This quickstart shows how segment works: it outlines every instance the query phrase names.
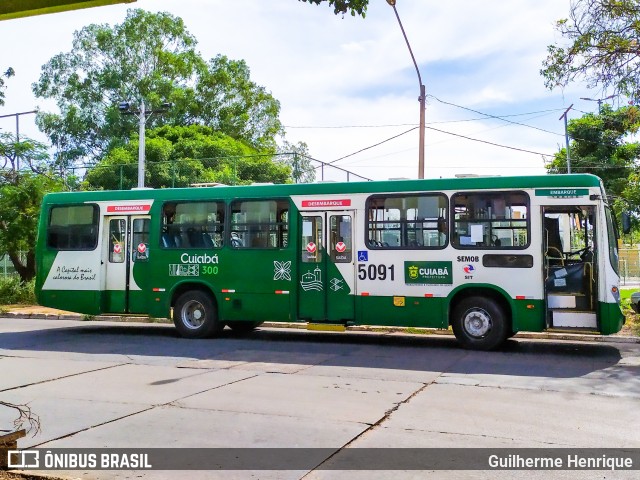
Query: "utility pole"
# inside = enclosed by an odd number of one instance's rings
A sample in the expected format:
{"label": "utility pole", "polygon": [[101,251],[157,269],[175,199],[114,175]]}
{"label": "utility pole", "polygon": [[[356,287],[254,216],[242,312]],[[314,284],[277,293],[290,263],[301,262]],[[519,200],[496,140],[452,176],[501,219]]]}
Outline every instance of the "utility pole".
{"label": "utility pole", "polygon": [[121,114],[129,114],[136,115],[139,120],[139,147],[138,170],[138,175],[137,188],[144,188],[145,176],[145,149],[146,145],[145,138],[146,119],[154,113],[159,113],[166,112],[173,105],[170,103],[163,103],[159,109],[152,110],[152,109],[147,110],[143,99],[141,98],[139,108],[136,110],[132,110],[130,102],[124,101],[119,103],[118,108]]}
{"label": "utility pole", "polygon": [[139,150],[138,173],[138,177],[137,188],[144,188],[145,174],[145,162],[146,132],[145,134],[146,118],[145,105],[144,100],[140,100],[140,108],[138,117],[139,119]]}
{"label": "utility pole", "polygon": [[426,88],[422,81],[420,72],[412,50],[407,36],[396,8],[396,0],[387,0],[387,2],[393,9],[413,62],[417,73],[420,89],[420,94],[419,99],[420,109],[419,146],[418,179],[424,179],[424,152],[425,130],[425,114]]}
{"label": "utility pole", "polygon": [[567,161],[567,173],[571,174],[570,151],[569,138],[568,134],[567,121],[567,115],[573,106],[572,103],[565,111],[559,120],[564,119],[565,139],[566,143]]}
{"label": "utility pole", "polygon": [[[16,126],[16,144],[18,144],[20,140],[19,121],[19,116],[29,114],[36,114],[38,110],[34,110],[30,111],[22,112],[10,114],[0,116],[0,118],[6,118],[10,117],[15,116]],[[20,161],[16,151],[16,171],[20,171]]]}

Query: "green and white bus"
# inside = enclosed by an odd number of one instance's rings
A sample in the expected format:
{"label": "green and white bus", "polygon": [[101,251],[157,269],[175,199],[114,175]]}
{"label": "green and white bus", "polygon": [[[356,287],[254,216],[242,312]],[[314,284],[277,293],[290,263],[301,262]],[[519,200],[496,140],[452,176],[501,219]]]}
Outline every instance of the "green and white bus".
{"label": "green and white bus", "polygon": [[451,329],[464,347],[492,350],[516,332],[555,329],[613,334],[621,329],[624,320],[619,303],[617,232],[600,178],[592,175],[550,175],[520,177],[483,177],[350,183],[232,186],[175,189],[57,193],[46,195],[42,206],[37,247],[37,298],[41,305],[87,314],[146,314],[158,318],[172,317],[179,334],[192,338],[212,337],[226,326],[241,332],[252,330],[263,322],[304,322],[312,329],[344,330],[346,326],[369,325]]}

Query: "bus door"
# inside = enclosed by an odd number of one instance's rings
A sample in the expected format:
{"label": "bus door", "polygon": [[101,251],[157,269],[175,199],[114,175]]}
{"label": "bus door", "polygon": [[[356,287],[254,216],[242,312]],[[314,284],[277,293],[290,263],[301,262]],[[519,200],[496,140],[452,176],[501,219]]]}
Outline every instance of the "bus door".
{"label": "bus door", "polygon": [[328,212],[306,212],[301,214],[298,279],[298,318],[312,322],[345,323],[354,319],[355,302],[352,290],[355,286],[355,266],[353,250],[353,231],[355,211],[330,211]]}
{"label": "bus door", "polygon": [[105,268],[105,286],[103,294],[103,311],[110,313],[142,313],[146,311],[146,301],[143,294],[148,277],[149,243],[149,231],[150,215],[129,215],[125,216],[105,216],[105,225],[103,230],[106,237],[103,242],[103,264]]}
{"label": "bus door", "polygon": [[547,311],[546,322],[547,328],[579,328],[593,330],[598,329],[597,314],[597,266],[595,206],[544,206],[543,211],[543,237],[545,298]]}

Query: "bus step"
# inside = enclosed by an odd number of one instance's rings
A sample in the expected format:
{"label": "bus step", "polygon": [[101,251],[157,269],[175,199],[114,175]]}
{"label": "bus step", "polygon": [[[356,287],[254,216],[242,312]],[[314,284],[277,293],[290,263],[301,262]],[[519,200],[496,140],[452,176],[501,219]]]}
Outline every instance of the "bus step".
{"label": "bus step", "polygon": [[307,323],[307,330],[322,331],[337,331],[342,332],[346,331],[345,325],[337,324],[312,323],[311,323]]}
{"label": "bus step", "polygon": [[596,313],[591,311],[568,311],[552,310],[552,327],[556,328],[573,327],[592,329],[597,329],[597,320]]}

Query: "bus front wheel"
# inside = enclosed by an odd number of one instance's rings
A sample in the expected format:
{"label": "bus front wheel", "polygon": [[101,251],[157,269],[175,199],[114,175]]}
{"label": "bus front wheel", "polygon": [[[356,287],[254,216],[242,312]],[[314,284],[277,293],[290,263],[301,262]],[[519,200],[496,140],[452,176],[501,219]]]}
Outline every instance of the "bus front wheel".
{"label": "bus front wheel", "polygon": [[173,311],[173,319],[176,327],[181,336],[189,338],[206,338],[214,335],[220,332],[225,326],[218,321],[216,308],[210,296],[204,292],[195,290],[186,292],[179,296],[175,303]]}
{"label": "bus front wheel", "polygon": [[507,318],[502,307],[496,301],[483,297],[474,296],[463,299],[453,310],[452,322],[452,329],[457,339],[464,347],[479,350],[492,350],[501,345],[506,340],[510,330],[508,325]]}

